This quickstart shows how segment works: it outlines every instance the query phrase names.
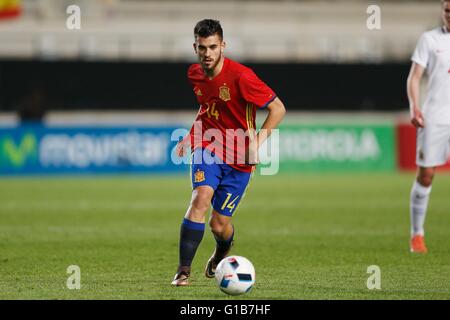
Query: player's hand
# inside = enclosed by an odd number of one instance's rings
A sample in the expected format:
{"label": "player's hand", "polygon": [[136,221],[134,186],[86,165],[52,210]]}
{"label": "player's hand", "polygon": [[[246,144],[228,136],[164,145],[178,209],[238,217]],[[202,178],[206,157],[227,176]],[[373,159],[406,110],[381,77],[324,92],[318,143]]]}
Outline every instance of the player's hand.
{"label": "player's hand", "polygon": [[176,153],[181,159],[185,155],[187,151],[185,150],[187,149],[189,145],[188,146],[188,141],[185,137],[184,139],[179,141],[176,146]]}
{"label": "player's hand", "polygon": [[258,148],[256,140],[254,141],[250,141],[248,148],[246,150],[245,160],[247,165],[257,165],[259,162],[258,152]]}
{"label": "player's hand", "polygon": [[419,108],[414,108],[411,115],[411,123],[417,128],[423,128],[425,124],[424,123],[424,118],[422,113]]}

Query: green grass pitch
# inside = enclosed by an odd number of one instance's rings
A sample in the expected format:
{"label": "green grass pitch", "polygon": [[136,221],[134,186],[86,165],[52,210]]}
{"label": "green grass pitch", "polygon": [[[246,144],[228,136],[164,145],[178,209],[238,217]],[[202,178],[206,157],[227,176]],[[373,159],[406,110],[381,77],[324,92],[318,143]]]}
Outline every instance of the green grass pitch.
{"label": "green grass pitch", "polygon": [[[256,176],[234,218],[236,237],[232,253],[248,257],[255,265],[257,278],[255,287],[248,295],[230,298],[217,289],[215,281],[203,276],[204,265],[215,246],[208,228],[193,264],[192,284],[188,287],[174,288],[169,286],[178,262],[179,227],[190,199],[190,182],[188,176],[135,176],[64,178],[0,178],[0,299],[290,299],[450,299],[450,175],[441,173],[435,179],[426,225],[429,255],[414,255],[409,252],[409,196],[414,174],[282,174],[275,176]],[[70,290],[65,286],[69,275],[66,271],[69,265],[79,265],[81,272],[81,290]],[[368,276],[367,267],[375,264],[381,268],[381,290],[369,290],[366,286]]]}

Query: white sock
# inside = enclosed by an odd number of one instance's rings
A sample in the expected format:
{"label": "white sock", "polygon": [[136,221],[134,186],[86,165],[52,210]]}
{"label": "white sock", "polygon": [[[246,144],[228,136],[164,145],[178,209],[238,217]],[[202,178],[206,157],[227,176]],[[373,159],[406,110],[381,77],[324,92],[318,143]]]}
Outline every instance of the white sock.
{"label": "white sock", "polygon": [[431,190],[431,186],[425,187],[415,181],[412,188],[410,198],[410,207],[411,229],[411,235],[424,235],[424,226],[427,209],[428,205],[429,197]]}

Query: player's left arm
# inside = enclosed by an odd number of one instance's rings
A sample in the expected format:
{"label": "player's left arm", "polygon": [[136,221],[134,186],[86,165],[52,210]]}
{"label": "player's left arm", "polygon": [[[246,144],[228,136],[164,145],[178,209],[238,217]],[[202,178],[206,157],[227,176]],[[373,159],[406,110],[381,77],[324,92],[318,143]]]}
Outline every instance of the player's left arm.
{"label": "player's left arm", "polygon": [[248,148],[246,152],[246,159],[248,164],[254,165],[259,162],[258,155],[258,151],[260,147],[268,138],[272,133],[273,130],[276,129],[286,114],[286,110],[281,100],[277,97],[267,105],[268,114],[264,122],[255,139],[250,138],[250,143]]}
{"label": "player's left arm", "polygon": [[273,130],[277,128],[279,124],[285,116],[286,110],[282,102],[271,89],[262,81],[258,78],[254,72],[249,69],[241,75],[239,83],[242,94],[245,100],[253,104],[262,108],[267,108],[268,114],[261,128],[255,138],[254,131],[250,136],[250,143],[248,148],[246,151],[246,159],[249,164],[258,164],[258,151],[260,147],[267,139],[271,135]]}
{"label": "player's left arm", "polygon": [[277,97],[273,101],[269,103],[267,107],[268,111],[268,114],[262,126],[257,135],[257,145],[258,149],[271,134],[272,130],[276,129],[286,114],[286,110],[284,105],[282,101]]}

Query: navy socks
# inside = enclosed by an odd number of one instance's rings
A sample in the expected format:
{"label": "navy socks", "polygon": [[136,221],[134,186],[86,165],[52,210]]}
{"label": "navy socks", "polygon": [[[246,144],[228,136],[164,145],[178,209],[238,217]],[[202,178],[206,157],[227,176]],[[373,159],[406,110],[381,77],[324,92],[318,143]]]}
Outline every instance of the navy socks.
{"label": "navy socks", "polygon": [[216,250],[218,255],[221,256],[226,253],[229,249],[231,247],[234,236],[234,226],[233,228],[233,232],[230,238],[226,240],[221,239],[214,235],[216,242]]}
{"label": "navy socks", "polygon": [[181,226],[180,235],[180,243],[179,250],[180,266],[186,267],[190,267],[198,247],[204,235],[205,223],[199,223],[191,221],[185,218]]}

